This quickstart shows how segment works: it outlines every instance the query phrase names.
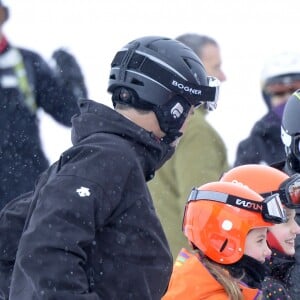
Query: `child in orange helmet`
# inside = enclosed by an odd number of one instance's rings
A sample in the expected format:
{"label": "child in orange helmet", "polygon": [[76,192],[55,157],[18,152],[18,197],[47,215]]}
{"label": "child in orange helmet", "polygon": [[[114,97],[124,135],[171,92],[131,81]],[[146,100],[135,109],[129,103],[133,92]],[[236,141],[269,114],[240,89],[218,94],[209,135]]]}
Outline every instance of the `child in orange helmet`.
{"label": "child in orange helmet", "polygon": [[223,300],[258,299],[261,295],[261,283],[264,279],[263,266],[266,257],[270,256],[271,252],[266,242],[267,234],[267,228],[275,223],[285,222],[285,214],[277,193],[265,199],[257,193],[240,183],[224,182],[212,182],[192,190],[186,206],[183,221],[183,231],[194,250],[193,253],[183,249],[176,260],[168,289],[162,300],[185,300],[214,299]]}
{"label": "child in orange helmet", "polygon": [[266,277],[262,285],[263,294],[266,299],[292,299],[290,292],[291,285],[290,280],[290,272],[295,264],[294,253],[295,255],[295,243],[296,235],[300,233],[300,228],[295,219],[296,213],[295,208],[299,207],[300,201],[299,193],[300,191],[300,175],[297,174],[290,177],[283,172],[267,165],[259,165],[251,164],[237,167],[230,170],[222,176],[221,181],[239,181],[258,193],[267,196],[271,194],[278,193],[286,211],[287,219],[287,223],[278,224],[269,228],[267,236],[267,242],[272,251],[272,255],[265,261],[266,273]]}

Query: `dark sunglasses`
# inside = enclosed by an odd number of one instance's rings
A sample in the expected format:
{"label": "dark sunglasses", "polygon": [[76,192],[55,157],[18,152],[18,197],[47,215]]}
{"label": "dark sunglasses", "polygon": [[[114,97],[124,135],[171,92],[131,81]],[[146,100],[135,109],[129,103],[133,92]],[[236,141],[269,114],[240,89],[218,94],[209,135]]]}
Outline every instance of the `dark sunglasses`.
{"label": "dark sunglasses", "polygon": [[273,91],[268,93],[271,97],[284,97],[284,96],[293,94],[295,90],[294,88],[291,88],[289,89],[277,91]]}

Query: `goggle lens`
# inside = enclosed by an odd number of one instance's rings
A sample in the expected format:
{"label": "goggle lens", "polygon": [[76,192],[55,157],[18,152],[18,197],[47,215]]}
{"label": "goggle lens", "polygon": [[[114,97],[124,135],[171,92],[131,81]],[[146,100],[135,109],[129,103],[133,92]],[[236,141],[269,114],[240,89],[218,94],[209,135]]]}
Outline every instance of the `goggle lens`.
{"label": "goggle lens", "polygon": [[220,82],[216,77],[211,76],[207,76],[207,80],[208,84],[209,87],[214,89],[214,94],[212,99],[208,99],[207,102],[201,102],[199,106],[198,104],[198,108],[201,104],[203,104],[206,110],[212,111],[216,109],[218,101],[219,96],[219,92]]}
{"label": "goggle lens", "polygon": [[288,82],[279,82],[267,85],[265,89],[267,94],[271,96],[272,97],[285,97],[293,94],[296,90],[300,88],[300,81],[298,80],[296,80],[288,79]]}
{"label": "goggle lens", "polygon": [[292,203],[292,204],[300,206],[300,179],[298,180],[293,182],[289,185],[288,190],[288,194]]}
{"label": "goggle lens", "polygon": [[266,198],[263,202],[263,212],[263,216],[266,221],[272,221],[275,223],[281,223],[286,220],[286,216],[285,211],[280,200],[280,198],[279,194],[275,194]]}

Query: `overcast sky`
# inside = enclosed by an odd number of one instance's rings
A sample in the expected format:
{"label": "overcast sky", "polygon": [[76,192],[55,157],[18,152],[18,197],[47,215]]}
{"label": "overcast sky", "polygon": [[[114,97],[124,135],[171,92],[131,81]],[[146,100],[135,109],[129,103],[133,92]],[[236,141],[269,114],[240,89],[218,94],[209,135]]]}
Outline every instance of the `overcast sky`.
{"label": "overcast sky", "polygon": [[[222,50],[223,68],[228,80],[222,85],[218,109],[209,115],[209,119],[222,136],[227,147],[229,160],[232,164],[234,159],[237,143],[248,135],[253,123],[265,113],[266,109],[260,94],[260,72],[263,64],[267,57],[285,50],[300,51],[300,45],[298,36],[300,0],[171,0],[24,0],[3,0],[10,8],[11,18],[3,28],[9,40],[16,45],[38,51],[47,61],[55,49],[63,46],[76,56],[83,70],[91,99],[110,105],[110,97],[106,92],[110,63],[115,53],[124,45],[133,39],[146,35],[161,35],[173,38],[183,33],[190,32],[210,35],[218,41]],[[42,116],[42,133],[46,151],[51,161],[56,160],[61,151],[71,145],[69,131],[56,125],[50,118]]]}

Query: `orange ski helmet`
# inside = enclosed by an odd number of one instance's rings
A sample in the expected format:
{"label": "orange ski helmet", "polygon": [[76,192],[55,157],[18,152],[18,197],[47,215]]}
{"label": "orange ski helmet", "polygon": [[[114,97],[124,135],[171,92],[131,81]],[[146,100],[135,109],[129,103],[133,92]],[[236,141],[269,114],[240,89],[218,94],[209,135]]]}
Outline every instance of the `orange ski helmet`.
{"label": "orange ski helmet", "polygon": [[237,181],[242,183],[247,186],[251,189],[265,197],[271,194],[279,193],[282,204],[283,204],[289,208],[300,208],[300,174],[295,174],[290,177],[285,173],[273,167],[267,165],[253,164],[247,164],[249,165],[244,165],[233,168],[225,173],[221,178],[220,181],[232,182]]}
{"label": "orange ski helmet", "polygon": [[282,183],[290,177],[283,172],[273,167],[267,165],[253,164],[248,164],[235,167],[223,174],[221,181],[231,182],[234,181],[238,181],[246,185],[251,189],[252,189],[258,193],[261,194],[277,190]]}
{"label": "orange ski helmet", "polygon": [[[185,208],[183,223],[183,231],[190,243],[200,250],[205,255],[214,261],[223,264],[231,264],[240,260],[244,253],[246,237],[250,230],[255,228],[272,226],[274,222],[280,223],[284,221],[285,215],[277,194],[272,196],[271,202],[257,193],[240,183],[226,182],[211,182],[192,190]],[[275,206],[278,210],[276,216],[273,214]],[[271,211],[266,211],[271,207]]]}

